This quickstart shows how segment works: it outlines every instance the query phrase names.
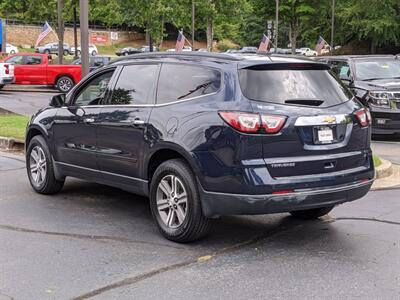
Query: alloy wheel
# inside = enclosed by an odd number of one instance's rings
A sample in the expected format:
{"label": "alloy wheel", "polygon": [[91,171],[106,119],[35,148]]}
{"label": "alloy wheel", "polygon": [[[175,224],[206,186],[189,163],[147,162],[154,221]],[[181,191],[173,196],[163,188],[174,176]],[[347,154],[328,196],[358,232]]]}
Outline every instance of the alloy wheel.
{"label": "alloy wheel", "polygon": [[183,183],[177,176],[173,175],[168,175],[162,178],[157,188],[156,200],[158,212],[164,224],[170,228],[175,229],[182,225],[185,220],[187,213],[188,204],[188,200],[186,190]]}
{"label": "alloy wheel", "polygon": [[35,146],[32,150],[30,154],[29,164],[30,166],[30,171],[31,177],[34,182],[34,184],[38,186],[40,185],[45,181],[46,177],[47,167],[46,158],[44,152],[42,148],[38,146]]}
{"label": "alloy wheel", "polygon": [[64,92],[68,92],[72,87],[72,82],[68,79],[61,79],[58,86],[59,86],[59,89]]}

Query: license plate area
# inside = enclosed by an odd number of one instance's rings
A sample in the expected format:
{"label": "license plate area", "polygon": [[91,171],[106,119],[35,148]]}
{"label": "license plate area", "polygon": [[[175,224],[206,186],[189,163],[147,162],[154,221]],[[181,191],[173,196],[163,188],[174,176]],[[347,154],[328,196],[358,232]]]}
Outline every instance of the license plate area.
{"label": "license plate area", "polygon": [[337,138],[337,134],[336,125],[327,126],[325,125],[323,126],[315,126],[313,129],[313,136],[314,144],[320,145],[323,144],[330,144],[338,142]]}

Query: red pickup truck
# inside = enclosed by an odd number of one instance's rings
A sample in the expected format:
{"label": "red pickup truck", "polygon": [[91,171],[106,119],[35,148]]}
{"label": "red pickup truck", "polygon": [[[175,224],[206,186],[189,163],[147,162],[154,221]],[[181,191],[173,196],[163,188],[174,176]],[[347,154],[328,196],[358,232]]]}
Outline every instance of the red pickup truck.
{"label": "red pickup truck", "polygon": [[81,66],[77,65],[57,65],[49,64],[49,56],[46,54],[35,54],[15,54],[7,57],[4,62],[14,65],[15,84],[32,85],[44,85],[57,87],[60,91],[65,93],[72,89],[73,86],[81,80]]}

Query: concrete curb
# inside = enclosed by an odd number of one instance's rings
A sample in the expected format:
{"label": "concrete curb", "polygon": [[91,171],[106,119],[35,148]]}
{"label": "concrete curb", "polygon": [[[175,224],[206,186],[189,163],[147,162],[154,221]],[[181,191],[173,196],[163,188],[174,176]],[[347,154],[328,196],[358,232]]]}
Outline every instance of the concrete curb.
{"label": "concrete curb", "polygon": [[24,141],[22,140],[12,138],[0,137],[0,149],[10,151],[23,151],[24,149]]}
{"label": "concrete curb", "polygon": [[376,168],[376,179],[380,179],[388,177],[392,175],[393,173],[393,166],[391,162],[383,159],[381,159],[382,164]]}
{"label": "concrete curb", "polygon": [[50,93],[60,93],[57,89],[53,89],[48,87],[40,86],[19,85],[18,85],[7,85],[0,91],[7,92],[31,92]]}

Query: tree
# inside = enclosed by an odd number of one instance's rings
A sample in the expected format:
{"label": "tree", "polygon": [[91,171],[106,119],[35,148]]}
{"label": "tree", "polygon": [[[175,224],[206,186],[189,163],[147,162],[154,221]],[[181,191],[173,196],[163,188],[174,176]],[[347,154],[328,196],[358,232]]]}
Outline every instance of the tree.
{"label": "tree", "polygon": [[397,0],[354,0],[342,2],[338,7],[338,18],[342,28],[341,33],[348,39],[356,38],[360,40],[363,39],[370,39],[370,49],[371,53],[376,53],[376,47],[386,43],[394,43],[398,45],[400,41],[400,2]]}

